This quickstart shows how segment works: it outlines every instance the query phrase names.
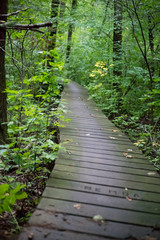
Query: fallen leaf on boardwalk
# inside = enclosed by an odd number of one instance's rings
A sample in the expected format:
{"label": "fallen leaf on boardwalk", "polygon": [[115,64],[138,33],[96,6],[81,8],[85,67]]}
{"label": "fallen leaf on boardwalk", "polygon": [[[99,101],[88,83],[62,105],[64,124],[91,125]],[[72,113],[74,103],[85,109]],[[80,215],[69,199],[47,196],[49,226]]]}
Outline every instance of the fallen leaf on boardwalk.
{"label": "fallen leaf on boardwalk", "polygon": [[149,176],[153,176],[157,174],[154,172],[148,172],[147,175]]}
{"label": "fallen leaf on boardwalk", "polygon": [[77,204],[73,205],[73,207],[79,210],[82,206],[81,204]]}
{"label": "fallen leaf on boardwalk", "polygon": [[126,198],[128,201],[132,201],[132,199],[128,196],[126,196]]}
{"label": "fallen leaf on boardwalk", "polygon": [[34,236],[33,232],[32,234],[31,232],[28,236],[28,240],[32,240]]}
{"label": "fallen leaf on boardwalk", "polygon": [[113,128],[112,132],[116,132],[120,130],[114,130]]}
{"label": "fallen leaf on boardwalk", "polygon": [[67,165],[71,167],[73,166],[71,165]]}
{"label": "fallen leaf on boardwalk", "polygon": [[133,158],[133,156],[132,155],[128,155],[128,153],[123,153],[123,155],[127,158]]}
{"label": "fallen leaf on boardwalk", "polygon": [[95,215],[93,218],[93,219],[95,222],[104,223],[104,220],[102,216],[100,215]]}
{"label": "fallen leaf on boardwalk", "polygon": [[118,139],[118,138],[110,136],[108,137],[111,139]]}
{"label": "fallen leaf on boardwalk", "polygon": [[65,139],[66,142],[70,142],[74,140],[72,139]]}
{"label": "fallen leaf on boardwalk", "polygon": [[132,152],[134,150],[131,149],[127,149],[128,152]]}
{"label": "fallen leaf on boardwalk", "polygon": [[86,136],[90,136],[90,134],[86,134]]}

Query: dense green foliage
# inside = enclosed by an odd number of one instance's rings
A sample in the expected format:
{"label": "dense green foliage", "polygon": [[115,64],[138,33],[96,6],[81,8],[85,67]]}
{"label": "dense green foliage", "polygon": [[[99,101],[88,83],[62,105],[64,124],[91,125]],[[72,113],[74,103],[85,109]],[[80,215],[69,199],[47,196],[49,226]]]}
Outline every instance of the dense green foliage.
{"label": "dense green foliage", "polygon": [[[62,115],[63,109],[63,105],[59,106],[60,95],[65,81],[63,77],[63,64],[60,60],[56,49],[47,50],[52,40],[50,33],[50,28],[35,29],[34,31],[29,30],[21,30],[12,28],[7,30],[6,49],[5,47],[6,57],[6,70],[7,88],[6,88],[8,108],[7,107],[8,119],[8,135],[7,142],[0,146],[0,166],[3,178],[0,179],[1,184],[0,193],[0,214],[7,210],[11,214],[16,200],[27,198],[27,193],[33,193],[28,195],[28,201],[33,205],[37,203],[38,199],[33,199],[34,188],[40,182],[43,189],[44,182],[53,166],[59,146],[58,127],[59,126],[58,119],[64,120]],[[7,21],[22,24],[34,24],[51,21],[50,15],[51,11],[51,5],[50,1],[41,1],[41,9],[39,9],[40,2],[32,1],[15,1],[9,1],[9,12],[21,11],[17,14],[11,16]],[[25,192],[21,193],[19,189],[24,188]],[[35,18],[35,12],[38,13]]]}

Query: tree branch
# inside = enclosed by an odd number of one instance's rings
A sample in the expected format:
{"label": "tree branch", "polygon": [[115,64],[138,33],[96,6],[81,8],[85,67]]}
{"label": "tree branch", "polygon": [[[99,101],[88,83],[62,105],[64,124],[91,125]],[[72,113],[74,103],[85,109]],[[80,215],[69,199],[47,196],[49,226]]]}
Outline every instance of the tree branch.
{"label": "tree branch", "polygon": [[24,11],[28,11],[26,10],[30,9],[30,7],[28,7],[22,10],[18,10],[15,12],[14,12],[7,14],[0,14],[0,17],[9,17],[15,15],[16,15],[21,12]]}
{"label": "tree branch", "polygon": [[50,22],[35,24],[17,24],[12,22],[8,23],[10,22],[6,23],[8,22],[1,24],[0,23],[0,28],[7,29],[12,29],[27,30],[37,30],[37,28],[46,27],[52,26],[52,23]]}

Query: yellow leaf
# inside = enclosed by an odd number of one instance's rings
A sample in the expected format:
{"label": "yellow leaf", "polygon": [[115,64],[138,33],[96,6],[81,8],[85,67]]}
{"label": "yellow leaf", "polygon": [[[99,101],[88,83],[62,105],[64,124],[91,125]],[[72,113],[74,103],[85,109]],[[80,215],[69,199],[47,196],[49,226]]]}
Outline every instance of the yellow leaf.
{"label": "yellow leaf", "polygon": [[74,204],[73,207],[79,210],[81,210],[79,209],[83,206],[80,204]]}

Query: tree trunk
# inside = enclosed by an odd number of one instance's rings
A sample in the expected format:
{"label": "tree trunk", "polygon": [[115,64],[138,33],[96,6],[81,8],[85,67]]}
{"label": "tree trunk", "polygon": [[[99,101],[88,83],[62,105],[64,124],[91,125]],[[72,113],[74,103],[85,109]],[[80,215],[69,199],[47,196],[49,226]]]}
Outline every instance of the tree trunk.
{"label": "tree trunk", "polygon": [[[6,33],[6,29],[2,29],[1,27],[0,32],[0,144],[5,144],[7,140],[7,96],[5,92],[6,86],[5,67],[5,47]],[[7,14],[8,10],[8,0],[0,0],[0,14]],[[2,22],[2,23],[7,21],[7,17],[4,17],[0,16],[0,22]]]}
{"label": "tree trunk", "polygon": [[114,0],[114,23],[113,40],[113,54],[114,68],[113,72],[115,76],[121,76],[122,74],[122,69],[121,65],[122,61],[122,0]]}
{"label": "tree trunk", "polygon": [[148,14],[148,30],[149,44],[151,52],[152,60],[151,64],[151,68],[152,76],[154,75],[154,70],[155,72],[154,65],[154,60],[153,62],[154,54],[154,41],[153,30],[153,26],[152,21],[151,14]]}
{"label": "tree trunk", "polygon": [[[57,22],[58,13],[59,3],[61,3],[57,0],[52,0],[51,5],[51,17],[53,20],[53,27],[52,25],[50,33],[51,39],[51,41],[49,41],[48,50],[48,51],[53,50],[56,48],[56,38],[57,34],[58,20]],[[50,62],[54,62],[54,58],[53,56],[51,57],[50,58],[48,62],[48,66],[50,67],[49,61]]]}
{"label": "tree trunk", "polygon": [[51,32],[52,40],[51,49],[54,49],[56,46],[56,38],[57,30],[58,22],[56,18],[58,17],[58,11],[59,5],[59,1],[55,0],[52,0],[51,9],[51,18],[55,19],[54,20],[54,22]]}
{"label": "tree trunk", "polygon": [[[74,25],[73,21],[71,21],[70,25],[69,23],[68,34],[68,40],[66,52],[66,63],[69,63],[69,58],[71,50],[71,47],[72,37]],[[72,16],[74,11],[77,5],[77,0],[73,0],[72,3],[71,18]]]}

